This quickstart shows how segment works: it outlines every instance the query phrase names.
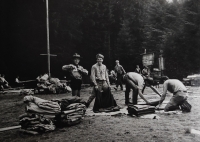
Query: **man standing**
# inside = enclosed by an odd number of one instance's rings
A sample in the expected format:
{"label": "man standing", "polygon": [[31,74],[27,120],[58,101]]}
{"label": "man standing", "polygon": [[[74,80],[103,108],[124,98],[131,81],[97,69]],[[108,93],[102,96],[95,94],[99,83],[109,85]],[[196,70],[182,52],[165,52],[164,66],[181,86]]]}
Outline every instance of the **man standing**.
{"label": "man standing", "polygon": [[73,56],[73,64],[65,65],[62,67],[62,70],[67,71],[68,71],[68,72],[70,75],[71,82],[70,85],[71,83],[72,92],[72,96],[76,96],[80,97],[80,93],[82,81],[82,76],[84,75],[88,75],[88,71],[81,66],[79,64],[81,56],[79,54],[75,53]]}
{"label": "man standing", "polygon": [[161,97],[158,107],[159,108],[162,103],[165,99],[167,92],[168,91],[172,93],[173,93],[173,97],[171,98],[169,102],[166,106],[164,110],[165,111],[172,111],[176,109],[180,106],[183,107],[181,106],[185,103],[189,105],[190,106],[189,110],[190,112],[191,106],[186,100],[187,100],[186,92],[187,94],[187,89],[183,84],[182,82],[176,79],[169,79],[165,81],[163,85],[163,91],[164,91]]}
{"label": "man standing", "polygon": [[117,78],[116,87],[113,89],[117,90],[119,85],[120,85],[121,89],[122,90],[123,90],[122,79],[123,74],[125,74],[126,73],[123,67],[119,64],[119,60],[116,60],[116,65],[114,69],[114,71],[115,71],[117,75]]}
{"label": "man standing", "polygon": [[108,76],[108,71],[107,73],[106,66],[103,64],[102,64],[104,57],[102,54],[98,54],[96,55],[97,63],[92,66],[91,71],[91,80],[93,84],[94,85],[93,90],[91,95],[86,103],[86,107],[88,107],[94,98],[96,97],[95,103],[93,109],[94,112],[99,111],[100,108],[106,108],[116,106],[116,102],[113,97],[110,90],[111,88]]}

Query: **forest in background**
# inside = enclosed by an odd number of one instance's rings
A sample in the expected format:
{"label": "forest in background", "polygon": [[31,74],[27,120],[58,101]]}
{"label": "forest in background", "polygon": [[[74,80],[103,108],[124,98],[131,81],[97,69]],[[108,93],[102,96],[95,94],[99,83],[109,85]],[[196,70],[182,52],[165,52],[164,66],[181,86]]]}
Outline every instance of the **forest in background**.
{"label": "forest in background", "polygon": [[[194,73],[200,73],[200,9],[200,0],[174,0],[170,3],[165,0],[58,0],[49,0],[50,44],[50,52],[58,57],[51,57],[51,72],[53,76],[62,78],[64,74],[61,67],[66,64],[72,63],[72,55],[77,52],[83,57],[80,63],[82,66],[90,71],[91,67],[96,61],[95,57],[97,53],[101,53],[105,56],[104,63],[110,70],[114,68],[116,59],[119,59],[121,63],[127,72],[134,71],[137,64],[142,68],[142,54],[146,48],[147,53],[155,53],[155,63],[158,62],[158,56],[162,53],[165,59],[165,69],[164,73],[171,78],[176,78],[180,79]],[[46,30],[46,11],[45,0],[3,0],[0,2],[1,12],[1,42],[0,47],[1,51],[0,62],[0,73],[5,74],[7,79],[14,80],[17,74],[23,79],[34,79],[40,74],[47,72],[47,57],[39,54],[47,53]],[[153,67],[159,68],[156,63]]]}

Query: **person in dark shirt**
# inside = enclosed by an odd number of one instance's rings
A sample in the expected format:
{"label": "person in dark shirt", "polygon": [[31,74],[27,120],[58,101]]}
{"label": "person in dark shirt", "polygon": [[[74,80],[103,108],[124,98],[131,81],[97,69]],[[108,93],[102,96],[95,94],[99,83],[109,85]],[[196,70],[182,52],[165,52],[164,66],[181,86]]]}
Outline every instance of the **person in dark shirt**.
{"label": "person in dark shirt", "polygon": [[82,75],[88,75],[88,71],[81,66],[79,65],[80,59],[81,58],[79,54],[75,53],[73,56],[73,62],[74,62],[73,64],[65,65],[62,67],[62,70],[68,71],[70,74],[71,82],[72,96],[79,96],[80,98],[80,93],[82,81]]}
{"label": "person in dark shirt", "polygon": [[113,89],[117,90],[119,85],[120,85],[121,89],[122,90],[123,90],[122,79],[123,74],[125,74],[126,73],[123,67],[119,64],[119,60],[116,60],[116,65],[114,69],[114,71],[115,71],[117,75],[117,78],[116,87]]}

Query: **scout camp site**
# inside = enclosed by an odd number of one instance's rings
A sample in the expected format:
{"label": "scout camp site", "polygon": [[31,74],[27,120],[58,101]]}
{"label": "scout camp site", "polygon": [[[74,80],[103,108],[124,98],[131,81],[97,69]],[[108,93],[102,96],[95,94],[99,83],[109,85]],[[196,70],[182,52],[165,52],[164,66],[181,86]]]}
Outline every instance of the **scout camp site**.
{"label": "scout camp site", "polygon": [[[167,114],[160,112],[156,113],[156,118],[144,118],[128,116],[125,114],[119,114],[112,116],[108,115],[108,116],[103,115],[101,116],[85,116],[84,120],[79,124],[69,127],[58,128],[54,131],[45,133],[41,135],[29,135],[20,133],[18,129],[11,130],[0,132],[1,134],[0,141],[13,141],[17,142],[22,141],[32,142],[41,141],[53,141],[58,142],[67,141],[74,141],[78,142],[85,141],[98,141],[119,142],[124,141],[131,142],[129,141],[150,142],[169,142],[173,141],[178,142],[198,142],[200,137],[198,134],[191,134],[186,130],[191,129],[200,130],[200,124],[199,120],[200,116],[199,111],[199,103],[200,99],[199,95],[200,91],[199,87],[189,87],[190,92],[189,95],[189,101],[193,106],[191,113],[177,113]],[[25,96],[20,96],[14,93],[8,93],[10,94],[1,95],[1,105],[0,109],[1,113],[0,120],[1,118],[1,127],[7,127],[19,125],[19,115],[23,114],[25,110],[24,108],[23,97]],[[49,100],[56,98],[56,99],[65,98],[72,95],[69,92],[68,94],[50,95],[36,95],[36,96]],[[117,103],[122,107],[125,107],[124,102],[124,92],[122,91],[116,92],[113,90]],[[147,98],[151,99],[155,99],[160,98],[156,95],[148,88],[144,93]],[[81,94],[84,100],[86,100],[91,92],[91,88],[85,88]],[[93,104],[87,109],[92,109]],[[159,89],[161,92],[162,88]]]}
{"label": "scout camp site", "polygon": [[200,141],[200,65],[200,0],[58,0],[0,0],[1,10],[1,20],[0,65],[0,142],[44,142],[124,142],[195,142]]}

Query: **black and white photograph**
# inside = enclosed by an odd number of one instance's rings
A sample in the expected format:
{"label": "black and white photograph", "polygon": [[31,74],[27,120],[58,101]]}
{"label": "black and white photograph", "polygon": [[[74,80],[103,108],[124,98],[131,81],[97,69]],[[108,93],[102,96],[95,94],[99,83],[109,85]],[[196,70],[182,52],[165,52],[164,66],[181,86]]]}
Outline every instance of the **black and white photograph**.
{"label": "black and white photograph", "polygon": [[0,142],[200,142],[200,32],[200,0],[0,0],[0,8],[1,26],[0,59]]}

